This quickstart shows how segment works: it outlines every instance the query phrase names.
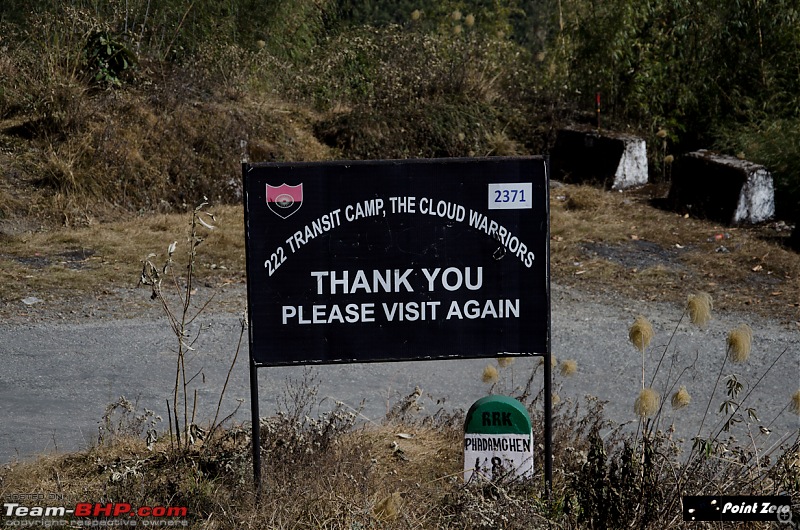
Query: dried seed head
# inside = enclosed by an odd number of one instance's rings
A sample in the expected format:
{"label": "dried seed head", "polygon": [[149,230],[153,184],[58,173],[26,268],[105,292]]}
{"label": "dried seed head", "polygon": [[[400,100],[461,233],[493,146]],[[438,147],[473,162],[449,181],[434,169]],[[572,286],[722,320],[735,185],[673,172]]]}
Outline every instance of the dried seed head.
{"label": "dried seed head", "polygon": [[496,367],[492,365],[487,365],[484,369],[482,375],[482,381],[488,384],[492,384],[496,383],[499,379],[499,373]]}
{"label": "dried seed head", "polygon": [[475,19],[474,15],[470,14],[468,14],[465,19],[465,26],[470,27],[474,26],[475,20]]}
{"label": "dried seed head", "polygon": [[577,361],[570,359],[569,360],[565,360],[561,362],[560,367],[560,372],[562,376],[570,376],[574,374],[577,370]]}
{"label": "dried seed head", "polygon": [[800,388],[795,392],[794,392],[791,398],[790,409],[795,415],[800,415]]}
{"label": "dried seed head", "polygon": [[671,399],[672,408],[677,410],[688,406],[691,401],[691,397],[687,390],[685,386],[681,386],[678,391],[675,392]]}
{"label": "dried seed head", "polygon": [[668,164],[672,164],[674,161],[674,156],[672,155],[668,155],[664,157],[664,163],[670,165]]}
{"label": "dried seed head", "polygon": [[502,368],[508,367],[509,366],[514,363],[514,358],[512,357],[500,357],[496,359],[498,365]]}
{"label": "dried seed head", "polygon": [[452,12],[451,16],[453,20],[457,21],[461,20],[462,16],[462,13],[458,10],[456,10]]}
{"label": "dried seed head", "polygon": [[[551,355],[551,368],[555,368],[559,365],[555,356]],[[543,366],[545,361],[543,356],[539,357],[538,366]]]}
{"label": "dried seed head", "polygon": [[384,521],[395,520],[398,516],[402,507],[403,501],[401,493],[395,492],[390,495],[377,502],[373,510],[373,512],[377,518]]}
{"label": "dried seed head", "polygon": [[634,405],[634,411],[639,417],[644,418],[651,416],[658,411],[660,400],[659,394],[651,388],[645,388],[640,391]]}
{"label": "dried seed head", "polygon": [[704,326],[711,318],[711,311],[713,308],[713,302],[712,297],[707,293],[703,292],[695,295],[689,295],[687,304],[687,308],[690,316],[691,322],[699,326]]}
{"label": "dried seed head", "polygon": [[735,363],[743,363],[748,359],[751,351],[752,334],[752,330],[747,324],[743,324],[730,331],[727,338],[728,352],[728,356],[731,361]]}
{"label": "dried seed head", "polygon": [[459,24],[453,28],[454,33],[457,35],[462,33],[462,26]]}
{"label": "dried seed head", "polygon": [[667,130],[663,129],[661,129],[655,134],[660,138],[666,138],[667,134],[668,134]]}
{"label": "dried seed head", "polygon": [[642,316],[637,316],[634,323],[629,330],[629,341],[642,353],[649,345],[654,335],[652,326],[648,320]]}
{"label": "dried seed head", "polygon": [[414,21],[418,21],[421,17],[422,14],[420,10],[416,9],[418,10],[414,10],[411,14],[411,19]]}

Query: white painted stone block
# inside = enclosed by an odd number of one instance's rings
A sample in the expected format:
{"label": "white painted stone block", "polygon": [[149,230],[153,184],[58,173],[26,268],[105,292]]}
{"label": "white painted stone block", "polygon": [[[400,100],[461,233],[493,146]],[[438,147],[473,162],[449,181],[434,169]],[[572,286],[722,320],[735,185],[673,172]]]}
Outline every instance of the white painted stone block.
{"label": "white painted stone block", "polygon": [[772,218],[775,213],[775,203],[773,179],[770,173],[763,166],[758,166],[748,173],[747,179],[743,185],[733,220],[734,224],[762,222]]}
{"label": "white painted stone block", "polygon": [[559,130],[551,156],[553,178],[569,183],[592,183],[601,185],[605,188],[618,190],[645,185],[648,181],[648,164],[645,140],[637,137],[603,130],[599,132],[591,128],[568,128]]}
{"label": "white painted stone block", "polygon": [[673,170],[669,201],[675,209],[689,212],[695,215],[734,225],[759,223],[773,218],[775,214],[775,204],[774,187],[772,175],[765,167],[745,160],[704,150],[700,150],[682,156],[677,160]]}
{"label": "white painted stone block", "polygon": [[627,136],[619,138],[624,144],[624,149],[615,174],[612,189],[625,189],[633,187],[645,185],[648,181],[648,164],[646,148],[646,142],[640,138]]}

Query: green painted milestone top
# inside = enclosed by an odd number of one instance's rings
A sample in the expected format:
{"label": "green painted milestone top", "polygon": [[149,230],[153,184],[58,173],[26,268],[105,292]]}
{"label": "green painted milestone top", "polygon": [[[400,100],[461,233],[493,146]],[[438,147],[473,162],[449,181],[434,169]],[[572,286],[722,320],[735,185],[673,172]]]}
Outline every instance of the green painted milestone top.
{"label": "green painted milestone top", "polygon": [[515,434],[530,435],[532,430],[531,420],[527,410],[518,400],[507,396],[497,395],[491,395],[478,400],[472,405],[467,413],[465,421],[465,433],[492,434]]}

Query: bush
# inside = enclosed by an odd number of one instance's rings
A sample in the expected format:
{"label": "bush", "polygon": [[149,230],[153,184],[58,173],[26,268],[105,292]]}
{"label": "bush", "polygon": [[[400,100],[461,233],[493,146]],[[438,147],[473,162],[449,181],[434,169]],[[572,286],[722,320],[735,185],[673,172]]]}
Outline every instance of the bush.
{"label": "bush", "polygon": [[135,56],[121,41],[118,37],[113,35],[108,31],[94,29],[88,34],[83,51],[83,63],[86,73],[94,84],[121,87],[123,78],[133,68],[137,61]]}
{"label": "bush", "polygon": [[622,125],[629,125],[650,135],[666,129],[670,143],[680,152],[709,147],[721,128],[752,124],[754,115],[763,112],[772,119],[795,117],[798,107],[793,70],[800,41],[797,30],[800,20],[794,2],[782,1],[767,6],[757,3],[731,3],[720,0],[702,4],[686,0],[650,1],[615,0],[601,4],[570,0],[563,3],[561,30],[549,44],[551,50],[562,48],[569,76],[565,88],[568,105],[591,111],[595,92],[602,93],[604,115]]}
{"label": "bush", "polygon": [[346,30],[321,46],[312,72],[305,72],[299,97],[312,99],[317,107],[329,113],[317,126],[316,133],[326,144],[341,150],[345,158],[390,158],[503,155],[521,154],[525,150],[515,135],[520,116],[519,101],[511,97],[527,79],[517,73],[523,69],[519,48],[506,41],[489,38],[469,28],[461,32],[424,32],[392,25],[381,29],[366,28]]}
{"label": "bush", "polygon": [[[491,154],[515,154],[515,144],[509,143],[493,142],[492,130],[499,125],[493,108],[474,104],[429,103],[425,102],[410,108],[403,109],[389,108],[377,112],[361,106],[348,113],[333,117],[318,124],[316,128],[317,135],[329,145],[342,151],[346,158],[363,159],[431,158],[436,157],[480,156]],[[496,148],[497,143],[501,145],[500,153]]]}

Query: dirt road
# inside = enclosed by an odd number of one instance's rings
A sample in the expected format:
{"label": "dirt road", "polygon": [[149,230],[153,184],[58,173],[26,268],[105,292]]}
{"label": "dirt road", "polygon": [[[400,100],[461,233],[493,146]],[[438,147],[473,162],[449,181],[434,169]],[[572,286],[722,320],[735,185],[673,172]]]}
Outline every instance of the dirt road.
{"label": "dirt road", "polygon": [[[0,329],[0,462],[26,458],[49,451],[72,451],[97,441],[99,423],[107,405],[123,395],[166,419],[166,406],[175,378],[174,340],[155,303],[148,303],[145,290],[130,290],[50,308],[47,302],[12,305]],[[554,285],[552,301],[552,349],[557,359],[576,359],[579,371],[568,378],[555,371],[554,385],[561,400],[582,400],[587,393],[609,401],[606,411],[611,420],[634,424],[633,402],[641,385],[641,356],[627,340],[628,327],[639,313],[650,318],[657,334],[645,357],[648,382],[665,347],[668,353],[655,381],[658,391],[671,368],[673,376],[692,364],[681,379],[693,397],[689,408],[674,413],[667,404],[663,419],[675,422],[677,435],[689,438],[696,435],[724,356],[727,331],[744,322],[754,330],[752,353],[746,365],[725,365],[723,377],[735,372],[745,385],[743,397],[780,355],[743,406],[754,408],[759,418],[749,428],[756,441],[770,445],[786,434],[796,438],[800,422],[787,408],[791,394],[800,387],[800,334],[793,323],[770,322],[745,314],[716,314],[705,330],[683,321],[667,349],[667,345],[682,313],[682,307],[625,299],[606,300],[574,289]],[[425,391],[425,413],[466,407],[487,393],[489,386],[481,381],[482,368],[493,360],[435,361],[327,366],[312,369],[321,382],[320,396],[344,402],[355,408],[364,399],[363,418],[380,422],[389,406],[418,386]],[[200,334],[189,362],[189,373],[198,375],[199,424],[211,419],[237,344],[245,295],[243,286],[229,286],[193,329]],[[222,417],[232,412],[242,402],[236,421],[249,419],[249,385],[245,342],[223,401]],[[273,414],[289,378],[301,378],[303,367],[260,369],[261,415]],[[501,371],[497,393],[524,382],[540,359],[528,357]],[[725,399],[722,380],[714,396],[704,431],[719,423],[718,405]],[[739,426],[738,439],[748,439],[747,426]],[[769,429],[771,434],[762,434],[759,425]]]}

